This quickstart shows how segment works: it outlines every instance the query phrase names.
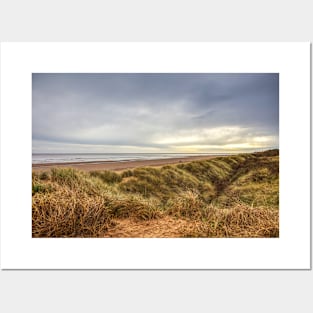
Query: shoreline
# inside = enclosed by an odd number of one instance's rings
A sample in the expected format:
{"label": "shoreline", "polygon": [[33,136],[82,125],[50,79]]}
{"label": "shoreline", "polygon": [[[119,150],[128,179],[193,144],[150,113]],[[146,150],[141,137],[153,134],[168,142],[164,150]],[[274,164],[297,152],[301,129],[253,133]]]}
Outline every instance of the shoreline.
{"label": "shoreline", "polygon": [[48,170],[52,168],[67,168],[69,167],[81,170],[87,171],[106,170],[121,171],[135,168],[140,167],[151,166],[155,167],[176,164],[189,162],[199,160],[208,160],[213,158],[220,157],[220,155],[212,155],[210,156],[207,155],[203,156],[193,156],[177,158],[158,159],[152,160],[144,160],[122,161],[91,161],[79,162],[57,163],[44,163],[32,164],[32,171],[41,171]]}

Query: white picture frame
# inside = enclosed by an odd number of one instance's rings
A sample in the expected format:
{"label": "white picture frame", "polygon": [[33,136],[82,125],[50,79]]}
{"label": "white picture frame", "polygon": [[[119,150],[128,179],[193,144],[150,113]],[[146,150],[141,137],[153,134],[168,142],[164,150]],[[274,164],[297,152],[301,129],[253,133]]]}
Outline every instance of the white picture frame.
{"label": "white picture frame", "polygon": [[[1,43],[1,269],[307,269],[311,269],[310,238],[310,153],[310,43]],[[279,136],[280,158],[280,238],[259,238],[233,239],[229,238],[143,239],[127,238],[32,238],[31,186],[32,126],[32,88],[31,83],[32,73],[52,73],[122,72],[167,72],[186,73],[190,72],[219,73],[279,73],[280,95],[280,129]]]}

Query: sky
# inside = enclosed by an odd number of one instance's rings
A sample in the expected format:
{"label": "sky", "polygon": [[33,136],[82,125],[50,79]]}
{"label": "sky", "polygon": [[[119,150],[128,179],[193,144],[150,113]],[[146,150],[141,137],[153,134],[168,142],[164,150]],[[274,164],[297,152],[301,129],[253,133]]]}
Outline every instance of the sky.
{"label": "sky", "polygon": [[273,148],[278,148],[279,116],[279,74],[271,73],[158,73],[103,73],[89,74],[33,73],[32,78],[32,139],[33,153],[202,153],[247,152]]}

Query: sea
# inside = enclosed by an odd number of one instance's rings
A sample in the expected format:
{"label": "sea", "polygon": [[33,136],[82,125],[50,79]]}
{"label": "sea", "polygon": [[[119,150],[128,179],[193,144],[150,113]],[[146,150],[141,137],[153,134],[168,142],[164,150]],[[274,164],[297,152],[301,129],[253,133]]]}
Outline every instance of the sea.
{"label": "sea", "polygon": [[63,163],[82,162],[121,162],[141,160],[150,160],[163,159],[178,158],[194,156],[217,155],[224,155],[226,154],[205,153],[201,154],[197,153],[78,153],[50,154],[44,154],[32,153],[32,163],[35,164]]}

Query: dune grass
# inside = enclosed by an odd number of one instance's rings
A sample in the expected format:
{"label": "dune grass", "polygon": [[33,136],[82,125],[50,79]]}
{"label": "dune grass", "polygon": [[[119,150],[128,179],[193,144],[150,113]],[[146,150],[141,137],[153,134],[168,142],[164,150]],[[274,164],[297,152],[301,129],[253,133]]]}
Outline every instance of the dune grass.
{"label": "dune grass", "polygon": [[109,233],[120,220],[130,220],[140,224],[157,219],[161,221],[166,217],[178,221],[184,220],[189,225],[187,230],[181,231],[180,237],[279,237],[279,217],[278,213],[279,197],[279,159],[278,150],[271,150],[262,153],[244,154],[165,166],[159,168],[149,167],[138,168],[122,172],[104,171],[83,172],[70,168],[55,168],[46,172],[33,172],[32,181],[32,237],[102,237]]}

